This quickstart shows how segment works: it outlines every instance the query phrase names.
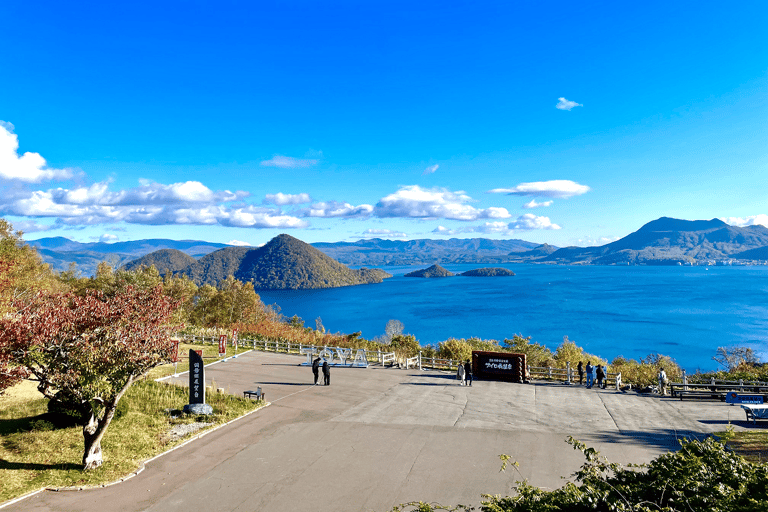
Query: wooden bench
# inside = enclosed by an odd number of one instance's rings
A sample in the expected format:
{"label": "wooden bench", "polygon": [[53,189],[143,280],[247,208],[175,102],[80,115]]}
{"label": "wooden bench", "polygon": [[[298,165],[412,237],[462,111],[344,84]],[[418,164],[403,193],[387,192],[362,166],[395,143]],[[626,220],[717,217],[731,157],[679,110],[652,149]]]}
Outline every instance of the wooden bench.
{"label": "wooden bench", "polygon": [[243,394],[244,398],[249,398],[251,399],[255,397],[256,400],[265,400],[265,393],[261,391],[261,388],[259,388],[255,391],[249,390],[243,391]]}
{"label": "wooden bench", "polygon": [[692,398],[715,399],[722,401],[725,400],[726,393],[722,392],[707,390],[692,390],[672,390],[672,397],[679,397],[681,400],[685,398]]}

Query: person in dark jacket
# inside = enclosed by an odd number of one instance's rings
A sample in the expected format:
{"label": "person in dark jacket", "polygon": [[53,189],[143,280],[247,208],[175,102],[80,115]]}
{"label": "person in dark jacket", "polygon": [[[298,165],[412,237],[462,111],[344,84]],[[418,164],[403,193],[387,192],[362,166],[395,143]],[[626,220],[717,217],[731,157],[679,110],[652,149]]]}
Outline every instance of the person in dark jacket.
{"label": "person in dark jacket", "polygon": [[317,385],[319,376],[320,359],[319,357],[314,360],[313,361],[312,366],[312,370],[314,377],[314,384]]}
{"label": "person in dark jacket", "polygon": [[472,373],[472,366],[470,360],[468,360],[464,363],[465,373],[465,379],[467,383],[468,386],[472,386],[472,382],[473,378]]}
{"label": "person in dark jacket", "polygon": [[329,384],[330,386],[330,368],[327,361],[324,361],[322,367],[323,374],[324,378],[324,385],[328,386]]}
{"label": "person in dark jacket", "polygon": [[591,388],[593,384],[593,366],[591,365],[591,361],[588,361],[587,365],[586,366],[586,385],[587,389]]}
{"label": "person in dark jacket", "polygon": [[581,361],[580,360],[577,366],[577,369],[579,377],[579,384],[581,385],[583,384],[584,372],[583,362]]}
{"label": "person in dark jacket", "polygon": [[596,368],[596,378],[597,386],[599,389],[604,388],[604,384],[603,383],[606,376],[604,371],[603,366],[598,364]]}

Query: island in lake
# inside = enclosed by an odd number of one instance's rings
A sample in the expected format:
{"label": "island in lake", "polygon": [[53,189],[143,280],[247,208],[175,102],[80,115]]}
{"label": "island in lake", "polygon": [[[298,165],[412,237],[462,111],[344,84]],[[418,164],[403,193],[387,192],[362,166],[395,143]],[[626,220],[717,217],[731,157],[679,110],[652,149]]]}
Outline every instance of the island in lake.
{"label": "island in lake", "polygon": [[[457,275],[451,272],[438,264],[436,264],[427,268],[418,270],[405,274],[404,277],[438,278],[439,277],[449,277]],[[490,267],[474,269],[464,272],[458,275],[463,276],[487,277],[510,276],[515,276],[514,272],[504,268],[499,268]]]}

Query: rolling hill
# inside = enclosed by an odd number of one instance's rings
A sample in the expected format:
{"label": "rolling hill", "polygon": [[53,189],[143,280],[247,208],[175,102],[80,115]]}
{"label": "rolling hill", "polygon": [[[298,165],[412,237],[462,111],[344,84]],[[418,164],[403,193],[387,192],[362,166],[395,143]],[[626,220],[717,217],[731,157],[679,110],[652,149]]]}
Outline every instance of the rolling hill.
{"label": "rolling hill", "polygon": [[338,262],[311,246],[287,234],[281,234],[260,248],[225,248],[205,256],[179,272],[190,277],[198,284],[216,284],[230,274],[242,281],[251,281],[256,289],[305,289],[338,287],[381,282],[385,278],[392,275],[377,269],[364,269],[354,270]]}

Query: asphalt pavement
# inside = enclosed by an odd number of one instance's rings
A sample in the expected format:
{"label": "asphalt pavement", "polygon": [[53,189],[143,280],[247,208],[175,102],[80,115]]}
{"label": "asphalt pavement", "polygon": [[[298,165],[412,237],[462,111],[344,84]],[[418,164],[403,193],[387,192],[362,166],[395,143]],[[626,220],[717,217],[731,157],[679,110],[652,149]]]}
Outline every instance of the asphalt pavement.
{"label": "asphalt pavement", "polygon": [[[449,505],[479,505],[483,494],[511,494],[516,480],[528,479],[534,485],[552,488],[561,487],[583,461],[583,455],[564,442],[569,434],[595,448],[614,462],[639,464],[678,447],[680,437],[703,437],[732,425],[738,430],[752,428],[741,409],[721,402],[676,399],[545,382],[519,384],[476,380],[472,386],[459,386],[454,376],[445,372],[390,368],[331,368],[331,386],[313,385],[311,368],[299,365],[306,357],[273,353],[252,352],[206,368],[206,380],[235,395],[261,386],[271,405],[148,463],[142,472],[120,484],[80,491],[42,492],[5,507],[4,511],[163,511],[288,511],[301,510],[345,512],[387,511],[399,504],[418,500]],[[507,454],[520,466],[500,473],[500,454]],[[186,374],[176,380],[186,385]]]}

